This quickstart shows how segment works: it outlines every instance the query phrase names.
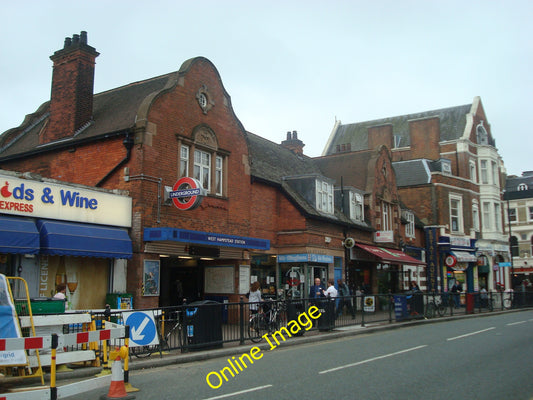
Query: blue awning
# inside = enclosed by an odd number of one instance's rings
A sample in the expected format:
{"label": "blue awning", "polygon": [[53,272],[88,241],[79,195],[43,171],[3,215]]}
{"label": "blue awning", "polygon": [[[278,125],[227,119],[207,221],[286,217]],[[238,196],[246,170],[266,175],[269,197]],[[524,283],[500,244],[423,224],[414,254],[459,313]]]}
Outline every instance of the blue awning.
{"label": "blue awning", "polygon": [[132,245],[130,237],[125,229],[96,225],[69,222],[45,220],[40,219],[36,221],[40,236],[41,254],[81,256],[108,258],[126,258],[128,259],[132,257]]}
{"label": "blue awning", "polygon": [[39,241],[39,234],[33,220],[28,219],[21,217],[1,216],[0,217],[0,253],[33,254],[38,254],[40,246]]}

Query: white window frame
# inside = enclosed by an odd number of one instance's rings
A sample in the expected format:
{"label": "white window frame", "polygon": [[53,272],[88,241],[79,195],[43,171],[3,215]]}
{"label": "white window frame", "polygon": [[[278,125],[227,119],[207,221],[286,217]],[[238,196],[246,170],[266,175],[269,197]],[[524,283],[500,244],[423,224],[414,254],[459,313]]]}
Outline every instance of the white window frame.
{"label": "white window frame", "polygon": [[318,210],[328,214],[334,214],[333,199],[333,185],[332,185],[325,181],[320,180],[316,180],[316,202]]}
{"label": "white window frame", "polygon": [[223,169],[223,165],[224,161],[223,157],[217,155],[215,158],[215,191],[216,195],[220,195],[220,197],[223,193],[223,176],[224,178]]}
{"label": "white window frame", "polygon": [[406,228],[405,226],[405,231],[406,237],[413,238],[415,237],[415,218],[414,214],[410,211],[405,212],[405,218],[407,221]]}
{"label": "white window frame", "polygon": [[517,208],[509,208],[508,213],[508,219],[511,223],[515,223],[518,222],[518,215]]}
{"label": "white window frame", "polygon": [[181,145],[180,152],[180,175],[181,177],[185,177],[189,176],[189,160],[190,150],[189,146],[185,145]]}
{"label": "white window frame", "polygon": [[533,206],[528,206],[528,219],[529,221],[533,221]]}
{"label": "white window frame", "polygon": [[488,167],[488,161],[486,160],[480,160],[480,172],[481,176],[480,179],[482,184],[489,184]]}
{"label": "white window frame", "polygon": [[497,163],[494,161],[491,162],[492,176],[492,184],[495,185],[499,186],[499,182],[498,169]]}
{"label": "white window frame", "polygon": [[[463,207],[463,200],[462,196],[458,195],[450,194],[449,197],[450,222],[450,232],[455,233],[464,233]],[[457,206],[454,206],[454,203],[457,203]]]}
{"label": "white window frame", "polygon": [[382,207],[382,227],[381,231],[391,231],[392,229],[392,207],[389,203],[383,202],[381,203]]}
{"label": "white window frame", "polygon": [[502,230],[502,222],[501,205],[498,203],[494,203],[494,215],[495,221],[494,225],[497,232],[501,232]]}
{"label": "white window frame", "polygon": [[355,221],[364,221],[364,210],[363,197],[361,194],[350,191],[349,193],[350,209],[350,218]]}
{"label": "white window frame", "polygon": [[473,227],[475,232],[480,232],[480,226],[479,211],[479,207],[477,203],[474,203],[472,206],[472,211]]}
{"label": "white window frame", "polygon": [[477,176],[476,165],[475,161],[473,161],[471,160],[469,164],[470,164],[470,179],[473,181],[471,182],[477,183]]}
{"label": "white window frame", "polygon": [[486,230],[491,230],[493,225],[492,226],[491,213],[491,206],[490,202],[484,202],[482,203],[483,221],[483,228]]}
{"label": "white window frame", "polygon": [[208,152],[198,149],[194,149],[194,178],[198,180],[202,185],[202,186],[209,194],[211,191],[211,164],[212,154]]}

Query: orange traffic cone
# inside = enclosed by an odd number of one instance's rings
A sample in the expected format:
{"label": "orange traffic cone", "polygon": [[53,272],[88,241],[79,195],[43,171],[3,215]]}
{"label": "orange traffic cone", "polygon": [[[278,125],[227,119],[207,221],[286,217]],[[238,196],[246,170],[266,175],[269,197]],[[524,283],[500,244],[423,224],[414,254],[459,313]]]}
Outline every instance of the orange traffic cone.
{"label": "orange traffic cone", "polygon": [[115,360],[112,365],[111,372],[111,382],[108,394],[101,396],[101,400],[114,399],[121,399],[125,400],[130,399],[135,399],[135,396],[129,395],[126,391],[124,380],[124,376],[122,367],[121,359],[119,355]]}

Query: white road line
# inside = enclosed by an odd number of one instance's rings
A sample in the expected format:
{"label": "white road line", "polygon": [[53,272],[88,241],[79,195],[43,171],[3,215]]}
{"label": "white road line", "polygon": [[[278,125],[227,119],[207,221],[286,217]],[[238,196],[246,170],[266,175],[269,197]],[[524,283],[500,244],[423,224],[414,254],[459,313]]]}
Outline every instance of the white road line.
{"label": "white road line", "polygon": [[451,341],[462,338],[474,335],[488,331],[495,329],[496,329],[495,327],[491,327],[486,329],[470,333],[462,335],[456,337],[448,338],[447,341]]}
{"label": "white road line", "polygon": [[527,323],[527,321],[519,321],[517,322],[505,324],[508,326],[518,325],[520,324]]}
{"label": "white road line", "polygon": [[403,350],[397,352],[384,355],[365,360],[350,364],[318,372],[320,373],[318,374],[324,374],[347,368],[356,366],[371,362],[389,357],[395,356],[401,354],[427,347],[427,345],[422,345],[420,346],[419,346]]}
{"label": "white road line", "polygon": [[267,388],[272,387],[272,385],[265,385],[263,386],[257,387],[244,390],[237,392],[222,395],[208,398],[203,400],[213,400],[226,398],[238,395],[255,391],[260,390]]}

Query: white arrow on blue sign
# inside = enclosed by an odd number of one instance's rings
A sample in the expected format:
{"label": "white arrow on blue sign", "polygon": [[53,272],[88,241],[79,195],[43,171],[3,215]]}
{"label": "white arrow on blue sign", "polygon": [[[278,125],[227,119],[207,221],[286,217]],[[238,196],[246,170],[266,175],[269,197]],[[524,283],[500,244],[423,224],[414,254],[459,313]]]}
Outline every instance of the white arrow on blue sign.
{"label": "white arrow on blue sign", "polygon": [[150,345],[157,345],[159,342],[153,312],[150,311],[146,312],[137,312],[133,312],[123,313],[124,325],[130,325],[130,347]]}

